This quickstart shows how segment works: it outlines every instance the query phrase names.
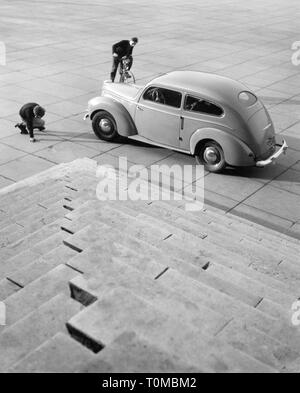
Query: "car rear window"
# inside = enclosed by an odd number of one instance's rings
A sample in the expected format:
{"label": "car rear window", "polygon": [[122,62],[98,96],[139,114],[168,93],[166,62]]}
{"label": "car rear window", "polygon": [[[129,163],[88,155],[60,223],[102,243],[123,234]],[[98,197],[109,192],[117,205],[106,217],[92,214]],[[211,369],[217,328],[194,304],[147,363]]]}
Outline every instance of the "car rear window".
{"label": "car rear window", "polygon": [[214,116],[221,116],[225,113],[221,107],[206,100],[188,95],[185,101],[184,110],[194,112],[206,114]]}
{"label": "car rear window", "polygon": [[257,98],[253,93],[246,91],[244,91],[239,94],[239,100],[244,106],[249,107],[253,105],[257,102]]}

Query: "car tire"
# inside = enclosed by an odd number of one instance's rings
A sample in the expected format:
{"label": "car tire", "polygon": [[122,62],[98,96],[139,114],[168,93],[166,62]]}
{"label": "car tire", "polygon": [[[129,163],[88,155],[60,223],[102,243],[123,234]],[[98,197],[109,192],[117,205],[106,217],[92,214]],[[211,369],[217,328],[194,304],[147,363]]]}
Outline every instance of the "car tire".
{"label": "car tire", "polygon": [[206,170],[213,173],[217,173],[221,172],[225,169],[226,165],[225,157],[224,152],[221,146],[217,142],[213,141],[208,141],[200,147],[199,151],[196,155],[196,159],[197,163],[204,166]]}
{"label": "car tire", "polygon": [[108,112],[104,111],[98,111],[94,116],[92,120],[92,127],[95,134],[99,139],[107,141],[114,141],[118,139],[119,135],[117,131],[117,126],[115,120],[112,115]]}

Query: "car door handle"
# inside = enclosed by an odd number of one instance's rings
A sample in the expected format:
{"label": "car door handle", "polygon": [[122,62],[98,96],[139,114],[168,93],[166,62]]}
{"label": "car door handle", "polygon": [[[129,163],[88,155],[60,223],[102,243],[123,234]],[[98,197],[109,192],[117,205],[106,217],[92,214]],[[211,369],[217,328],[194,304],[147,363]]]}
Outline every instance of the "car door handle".
{"label": "car door handle", "polygon": [[181,116],[180,118],[181,120],[181,130],[185,129],[184,128],[184,117]]}
{"label": "car door handle", "polygon": [[137,106],[137,108],[138,110],[143,111],[144,109],[139,106]]}

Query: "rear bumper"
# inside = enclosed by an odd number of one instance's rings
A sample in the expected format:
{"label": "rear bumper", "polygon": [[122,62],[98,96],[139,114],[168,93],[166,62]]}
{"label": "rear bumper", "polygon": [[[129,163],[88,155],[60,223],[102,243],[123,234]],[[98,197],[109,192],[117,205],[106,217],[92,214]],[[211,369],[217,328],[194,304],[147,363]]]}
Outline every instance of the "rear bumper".
{"label": "rear bumper", "polygon": [[280,149],[275,152],[277,153],[275,153],[267,159],[266,160],[258,161],[256,162],[256,166],[259,167],[264,167],[271,164],[272,163],[283,154],[285,154],[287,149],[288,149],[288,146],[285,140],[283,140],[282,145],[275,145],[280,147]]}

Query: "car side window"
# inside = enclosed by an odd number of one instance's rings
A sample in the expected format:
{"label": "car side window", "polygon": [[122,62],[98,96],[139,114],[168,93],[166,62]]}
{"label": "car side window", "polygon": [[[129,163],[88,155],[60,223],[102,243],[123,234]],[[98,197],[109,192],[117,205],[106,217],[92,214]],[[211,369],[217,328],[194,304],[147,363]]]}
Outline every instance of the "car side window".
{"label": "car side window", "polygon": [[194,112],[206,114],[216,116],[222,116],[224,113],[223,109],[219,106],[212,103],[206,100],[187,95],[187,96],[185,101],[184,110]]}
{"label": "car side window", "polygon": [[146,90],[146,91],[143,96],[143,99],[149,101],[177,108],[180,108],[181,105],[182,95],[181,93],[172,90],[156,87],[151,87]]}

